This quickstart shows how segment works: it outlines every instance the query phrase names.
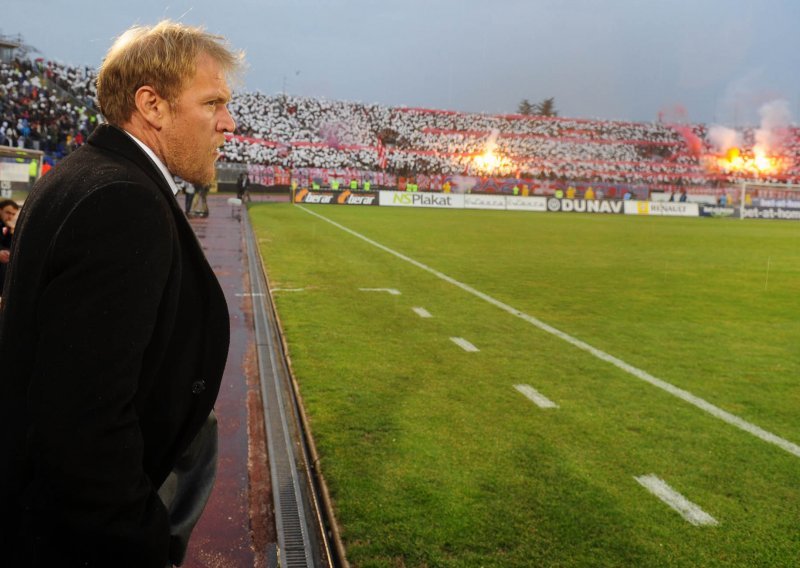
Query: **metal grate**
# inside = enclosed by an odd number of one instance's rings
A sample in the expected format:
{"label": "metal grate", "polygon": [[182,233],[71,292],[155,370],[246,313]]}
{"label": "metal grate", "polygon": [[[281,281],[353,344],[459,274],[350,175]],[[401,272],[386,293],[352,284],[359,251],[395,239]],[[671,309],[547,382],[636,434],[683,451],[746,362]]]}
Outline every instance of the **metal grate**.
{"label": "metal grate", "polygon": [[287,365],[278,334],[266,281],[256,249],[255,238],[248,216],[243,214],[243,222],[252,292],[256,342],[266,429],[278,543],[279,565],[286,568],[323,566],[328,564],[329,554],[325,553],[320,543],[325,541],[324,529],[320,525],[310,526],[309,519],[317,519],[312,508],[313,490],[300,473],[306,466],[302,435],[294,407],[293,393]]}

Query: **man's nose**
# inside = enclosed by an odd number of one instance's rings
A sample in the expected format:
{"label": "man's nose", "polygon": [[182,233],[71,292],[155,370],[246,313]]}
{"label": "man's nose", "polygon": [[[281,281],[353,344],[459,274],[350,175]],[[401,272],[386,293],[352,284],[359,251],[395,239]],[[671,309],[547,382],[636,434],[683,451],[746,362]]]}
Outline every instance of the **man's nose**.
{"label": "man's nose", "polygon": [[234,132],[236,125],[234,120],[226,105],[222,111],[222,115],[218,123],[218,129],[224,132]]}

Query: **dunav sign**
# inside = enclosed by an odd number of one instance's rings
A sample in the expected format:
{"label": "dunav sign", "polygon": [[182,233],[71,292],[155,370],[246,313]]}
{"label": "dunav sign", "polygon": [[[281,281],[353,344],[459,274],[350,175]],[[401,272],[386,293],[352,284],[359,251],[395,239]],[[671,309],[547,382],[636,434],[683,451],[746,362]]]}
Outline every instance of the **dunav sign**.
{"label": "dunav sign", "polygon": [[590,213],[619,214],[623,212],[623,202],[610,200],[587,200],[550,198],[547,202],[547,209],[552,212],[567,212]]}

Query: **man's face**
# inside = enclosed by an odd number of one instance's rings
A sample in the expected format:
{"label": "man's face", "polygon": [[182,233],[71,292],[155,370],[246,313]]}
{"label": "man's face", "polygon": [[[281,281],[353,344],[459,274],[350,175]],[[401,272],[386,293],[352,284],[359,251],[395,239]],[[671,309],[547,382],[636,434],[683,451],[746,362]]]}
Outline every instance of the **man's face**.
{"label": "man's face", "polygon": [[7,225],[11,225],[16,219],[19,210],[11,205],[8,205],[0,209],[0,219]]}
{"label": "man's face", "polygon": [[218,63],[206,55],[202,54],[198,57],[196,74],[188,83],[172,107],[164,128],[165,152],[165,164],[170,172],[192,183],[209,184],[214,178],[214,165],[219,155],[218,149],[225,143],[224,133],[234,131],[235,124],[226,106],[230,100],[231,94],[225,76]]}

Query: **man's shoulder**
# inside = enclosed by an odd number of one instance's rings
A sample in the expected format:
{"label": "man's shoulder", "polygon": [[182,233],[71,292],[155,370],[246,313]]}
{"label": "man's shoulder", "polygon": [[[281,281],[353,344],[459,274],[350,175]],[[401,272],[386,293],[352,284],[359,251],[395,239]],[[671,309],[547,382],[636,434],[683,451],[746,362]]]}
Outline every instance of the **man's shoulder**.
{"label": "man's shoulder", "polygon": [[[150,175],[137,164],[116,153],[88,145],[84,145],[72,153],[36,184],[25,203],[30,215],[36,213],[50,219],[64,219],[91,196],[102,197],[113,200],[125,199],[124,193],[129,193],[135,188],[135,193],[140,196],[145,193],[168,207],[166,196],[160,200],[164,193]],[[115,190],[124,188],[124,192]]]}
{"label": "man's shoulder", "polygon": [[90,192],[101,187],[120,182],[130,182],[155,187],[156,185],[143,169],[121,155],[88,145],[84,145],[72,153],[54,168],[34,189],[32,196],[37,193],[43,192],[47,193],[56,192],[63,194],[77,191],[82,192]]}

